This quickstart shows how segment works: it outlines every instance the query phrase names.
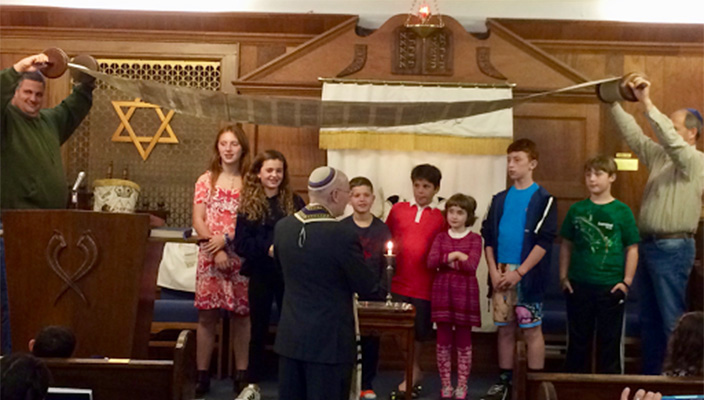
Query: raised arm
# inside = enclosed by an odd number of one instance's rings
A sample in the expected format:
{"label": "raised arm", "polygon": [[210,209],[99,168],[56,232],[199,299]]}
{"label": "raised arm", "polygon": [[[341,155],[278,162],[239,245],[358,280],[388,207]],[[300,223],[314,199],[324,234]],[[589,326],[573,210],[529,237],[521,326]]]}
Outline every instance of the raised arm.
{"label": "raised arm", "polygon": [[8,68],[0,71],[0,111],[2,116],[2,120],[5,121],[5,111],[10,102],[13,99],[15,87],[21,75],[13,68]]}
{"label": "raised arm", "polygon": [[610,110],[610,114],[612,119],[616,124],[623,138],[630,148],[645,165],[649,167],[651,158],[660,151],[660,146],[643,133],[643,131],[636,121],[634,117],[625,111],[619,103],[612,103]]}
{"label": "raised arm", "polygon": [[636,97],[638,98],[640,106],[648,119],[659,143],[678,169],[688,176],[693,176],[693,172],[702,168],[700,158],[695,147],[686,141],[677,131],[672,120],[660,112],[653,103],[650,96],[650,89],[651,83],[643,77],[637,76],[633,81],[628,83]]}

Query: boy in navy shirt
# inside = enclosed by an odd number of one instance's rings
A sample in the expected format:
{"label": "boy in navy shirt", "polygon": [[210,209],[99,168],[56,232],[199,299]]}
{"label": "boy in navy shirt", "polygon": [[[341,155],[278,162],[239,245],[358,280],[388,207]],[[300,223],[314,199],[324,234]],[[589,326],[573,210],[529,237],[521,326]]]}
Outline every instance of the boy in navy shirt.
{"label": "boy in navy shirt", "polygon": [[[380,301],[384,300],[389,287],[385,275],[386,262],[383,256],[384,246],[391,238],[391,234],[386,224],[376,217],[370,211],[375,199],[372,182],[364,177],[357,177],[350,180],[350,204],[354,211],[353,215],[343,219],[341,223],[348,225],[358,234],[362,246],[366,264],[373,272],[378,283],[379,290],[371,296],[365,297],[360,295],[360,300],[375,301]],[[372,382],[376,375],[379,355],[380,338],[376,336],[363,336],[361,340],[362,350],[362,372],[361,399],[372,400],[377,398],[372,386]]]}

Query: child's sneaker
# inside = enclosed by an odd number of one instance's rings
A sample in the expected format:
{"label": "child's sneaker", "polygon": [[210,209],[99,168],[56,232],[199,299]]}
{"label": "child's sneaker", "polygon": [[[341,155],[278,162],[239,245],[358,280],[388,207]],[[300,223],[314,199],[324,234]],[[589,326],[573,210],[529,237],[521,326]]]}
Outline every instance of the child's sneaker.
{"label": "child's sneaker", "polygon": [[455,391],[454,394],[454,399],[459,400],[464,400],[468,397],[467,396],[468,387],[466,385],[464,386],[458,386]]}
{"label": "child's sneaker", "polygon": [[488,391],[487,394],[482,397],[481,400],[510,400],[511,396],[511,384],[504,382],[499,382],[491,387]]}
{"label": "child's sneaker", "polygon": [[450,386],[446,387],[442,387],[441,392],[441,399],[452,399],[453,392],[453,388]]}
{"label": "child's sneaker", "polygon": [[373,390],[362,390],[360,394],[360,399],[367,400],[376,400],[377,398],[377,396]]}
{"label": "child's sneaker", "polygon": [[248,384],[236,398],[235,400],[260,400],[261,398],[260,389],[258,385],[254,384]]}

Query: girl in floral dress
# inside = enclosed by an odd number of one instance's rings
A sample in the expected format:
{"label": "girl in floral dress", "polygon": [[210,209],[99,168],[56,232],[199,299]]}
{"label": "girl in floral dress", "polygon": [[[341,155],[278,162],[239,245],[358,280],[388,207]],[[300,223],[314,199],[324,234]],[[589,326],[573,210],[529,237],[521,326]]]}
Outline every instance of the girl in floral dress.
{"label": "girl in floral dress", "polygon": [[247,371],[250,326],[247,296],[248,284],[247,278],[239,274],[241,263],[239,257],[225,250],[225,241],[233,236],[242,184],[242,172],[248,168],[249,160],[249,143],[243,130],[238,126],[227,126],[219,131],[213,147],[213,157],[209,169],[196,181],[193,209],[193,226],[202,242],[200,247],[196,277],[195,307],[199,310],[197,333],[197,366],[198,370],[197,393],[201,395],[209,391],[210,381],[208,372],[214,345],[216,323],[221,309],[230,311],[233,319],[235,362],[237,371]]}

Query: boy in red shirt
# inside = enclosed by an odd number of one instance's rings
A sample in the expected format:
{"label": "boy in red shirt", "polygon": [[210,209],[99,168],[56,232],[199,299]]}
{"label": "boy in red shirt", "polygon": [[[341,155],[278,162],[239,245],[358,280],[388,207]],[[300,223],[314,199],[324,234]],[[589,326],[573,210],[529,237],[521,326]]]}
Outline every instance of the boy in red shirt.
{"label": "boy in red shirt", "polygon": [[[439,191],[442,175],[437,167],[427,164],[415,166],[411,174],[413,186],[414,200],[410,202],[402,202],[394,205],[386,221],[398,249],[395,275],[392,281],[391,289],[394,300],[412,304],[416,308],[415,327],[415,350],[413,356],[413,379],[412,386],[416,398],[419,393],[422,374],[419,364],[419,359],[422,349],[422,343],[432,338],[432,323],[430,317],[430,309],[431,289],[435,273],[426,267],[429,250],[436,235],[443,230],[445,224],[443,214],[434,198]],[[399,385],[398,390],[391,393],[390,400],[403,399],[409,383],[404,381]]]}

